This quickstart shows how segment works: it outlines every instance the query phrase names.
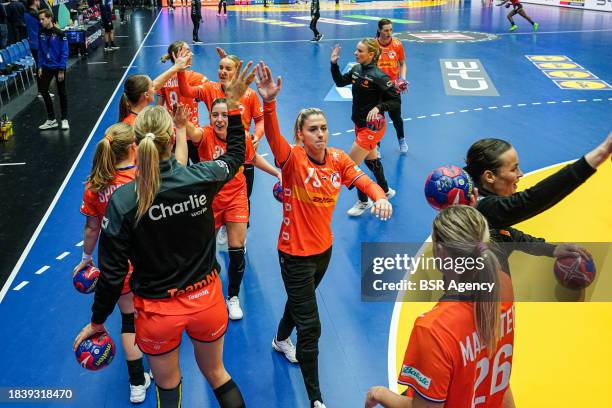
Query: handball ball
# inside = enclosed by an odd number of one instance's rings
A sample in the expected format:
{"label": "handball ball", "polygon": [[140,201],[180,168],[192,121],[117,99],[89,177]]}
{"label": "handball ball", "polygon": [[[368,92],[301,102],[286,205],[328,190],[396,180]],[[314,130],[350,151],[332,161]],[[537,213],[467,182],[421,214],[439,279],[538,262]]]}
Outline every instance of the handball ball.
{"label": "handball ball", "polygon": [[99,278],[100,273],[99,269],[92,264],[90,264],[80,270],[74,275],[73,280],[73,284],[76,289],[81,293],[88,294],[94,292]]}
{"label": "handball ball", "polygon": [[273,189],[273,195],[276,200],[282,203],[282,199],[283,193],[282,186],[279,180],[274,184]]}
{"label": "handball ball", "polygon": [[379,131],[384,127],[385,123],[385,117],[379,113],[374,120],[370,121],[367,122],[367,126],[370,130],[375,131]]}
{"label": "handball ball", "polygon": [[99,332],[82,341],[77,348],[75,355],[78,363],[83,367],[89,370],[96,371],[108,366],[113,360],[115,353],[115,346],[113,341],[106,332]]}
{"label": "handball ball", "polygon": [[462,169],[453,165],[440,167],[432,171],[427,177],[424,190],[427,201],[434,209],[441,210],[451,205],[458,204],[469,205],[473,192],[474,185],[470,176]]}
{"label": "handball ball", "polygon": [[593,261],[580,256],[581,257],[568,257],[558,258],[554,265],[554,274],[561,285],[570,289],[582,289],[588,287],[594,279],[596,274],[596,269]]}

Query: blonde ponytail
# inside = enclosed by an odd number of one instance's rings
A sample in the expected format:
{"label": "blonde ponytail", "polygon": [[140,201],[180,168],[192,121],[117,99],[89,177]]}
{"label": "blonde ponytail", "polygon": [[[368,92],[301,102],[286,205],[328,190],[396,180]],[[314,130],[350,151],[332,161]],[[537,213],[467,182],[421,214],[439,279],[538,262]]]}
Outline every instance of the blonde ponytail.
{"label": "blonde ponytail", "polygon": [[138,166],[136,174],[136,189],[138,204],[136,222],[139,222],[142,217],[150,208],[160,188],[161,181],[159,161],[165,158],[169,151],[173,135],[172,118],[164,107],[160,106],[148,106],[139,113],[135,122],[134,127],[137,139],[139,139],[138,148]]}
{"label": "blonde ponytail", "polygon": [[125,123],[118,123],[106,129],[104,138],[99,141],[95,150],[92,168],[87,180],[89,190],[97,193],[105,189],[113,180],[115,176],[115,167],[117,163],[123,160],[128,156],[129,148],[135,141],[135,137],[134,132],[131,126]]}

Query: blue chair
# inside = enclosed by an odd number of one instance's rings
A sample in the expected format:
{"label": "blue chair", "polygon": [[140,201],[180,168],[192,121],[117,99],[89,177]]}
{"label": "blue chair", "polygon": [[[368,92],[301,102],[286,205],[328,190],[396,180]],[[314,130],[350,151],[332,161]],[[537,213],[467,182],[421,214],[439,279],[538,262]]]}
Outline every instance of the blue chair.
{"label": "blue chair", "polygon": [[16,44],[16,48],[18,55],[19,60],[24,66],[28,68],[28,71],[34,81],[34,67],[35,63],[33,58],[26,49],[23,43],[21,41]]}
{"label": "blue chair", "polygon": [[16,65],[21,68],[16,72],[19,72],[24,90],[25,92],[25,85],[23,79],[23,73],[25,72],[29,87],[31,85],[29,76],[26,74],[29,70],[28,66],[23,62],[20,57],[18,48],[16,44],[11,44],[8,48],[9,55],[11,63]]}
{"label": "blue chair", "polygon": [[[8,87],[8,83],[11,78],[16,78],[17,74],[13,72],[13,73],[5,75],[1,75],[0,78],[0,82],[4,84],[7,93],[7,97],[10,101],[10,92]],[[2,70],[6,69],[7,65],[4,58],[4,54],[5,53],[1,52],[6,50],[1,50],[0,53],[0,70]],[[1,91],[0,93],[0,101],[1,99]]]}

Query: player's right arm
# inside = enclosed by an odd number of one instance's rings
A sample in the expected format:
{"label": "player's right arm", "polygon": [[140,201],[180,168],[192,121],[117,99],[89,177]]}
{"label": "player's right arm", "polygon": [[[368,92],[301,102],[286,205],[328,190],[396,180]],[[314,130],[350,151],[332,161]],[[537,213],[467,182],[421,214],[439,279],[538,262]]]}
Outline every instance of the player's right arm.
{"label": "player's right arm", "polygon": [[352,84],[351,77],[351,70],[343,75],[341,72],[338,63],[341,48],[339,44],[336,44],[332,50],[330,61],[331,61],[331,71],[332,77],[337,87],[343,87]]}

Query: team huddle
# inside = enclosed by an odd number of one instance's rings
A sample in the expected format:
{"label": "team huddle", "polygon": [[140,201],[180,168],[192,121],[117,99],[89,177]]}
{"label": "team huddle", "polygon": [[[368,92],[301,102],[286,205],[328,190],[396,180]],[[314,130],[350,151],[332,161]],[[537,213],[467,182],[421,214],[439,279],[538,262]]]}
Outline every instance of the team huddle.
{"label": "team huddle", "polygon": [[[345,74],[339,69],[340,45],[331,50],[330,79],[338,86],[352,85],[355,140],[348,153],[329,145],[329,126],[324,112],[317,108],[304,108],[297,114],[291,140],[287,140],[279,125],[276,101],[284,83],[264,62],[253,64],[219,49],[218,82],[191,70],[193,54],[185,41],[172,42],[162,60],[173,64],[154,80],[143,74],[129,76],[123,87],[118,123],[108,128],[97,146],[80,211],[86,216],[82,261],[74,268],[74,275],[89,266],[97,243],[99,274],[90,322],[75,340],[74,347],[105,329],[103,325],[117,303],[121,313],[121,340],[125,353],[130,382],[130,401],[142,403],[154,376],[158,408],[180,406],[183,385],[178,359],[183,330],[190,336],[198,365],[222,408],[245,407],[248,402],[223,365],[223,341],[229,320],[249,318],[240,305],[240,289],[246,268],[245,255],[256,167],[279,180],[283,212],[277,243],[280,270],[288,300],[270,345],[291,363],[299,365],[311,407],[325,408],[319,377],[318,359],[321,325],[315,292],[328,269],[333,247],[331,220],[342,186],[357,189],[358,199],[347,215],[359,217],[367,210],[384,222],[394,213],[390,201],[397,192],[388,185],[378,147],[386,131],[386,114],[393,120],[401,154],[408,151],[401,115],[401,96],[408,88],[402,42],[392,37],[392,21],[381,19],[376,37],[359,40],[354,53],[356,62]],[[511,226],[550,208],[583,183],[612,154],[612,135],[602,145],[532,188],[517,194],[516,185],[521,176],[516,150],[506,140],[480,139],[468,150],[466,170],[478,188],[468,205],[452,205],[440,211],[433,222],[432,238],[434,253],[453,258],[477,255],[484,259],[484,268],[463,271],[442,270],[445,279],[461,282],[496,282],[495,289],[488,293],[447,291],[436,307],[416,320],[397,382],[409,387],[401,396],[383,387],[372,387],[365,398],[365,407],[514,407],[509,383],[513,352],[514,314],[508,254],[495,249],[494,242],[539,242],[541,254],[553,257],[589,255],[575,245],[550,245]],[[216,248],[228,245],[227,294],[224,298]],[[265,137],[274,157],[273,165],[256,151]],[[199,123],[200,102],[206,107],[211,122],[206,127]],[[363,161],[372,174],[372,179],[358,167]],[[295,346],[290,338],[294,328],[298,334]],[[144,370],[143,353],[152,371]]]}

